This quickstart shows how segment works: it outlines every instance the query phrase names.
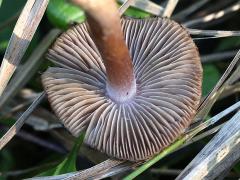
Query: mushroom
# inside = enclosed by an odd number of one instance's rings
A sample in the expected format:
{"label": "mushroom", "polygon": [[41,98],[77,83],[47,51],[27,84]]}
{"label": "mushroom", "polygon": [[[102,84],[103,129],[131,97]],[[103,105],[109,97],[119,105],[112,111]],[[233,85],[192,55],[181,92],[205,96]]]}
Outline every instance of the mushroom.
{"label": "mushroom", "polygon": [[186,30],[179,24],[169,19],[158,17],[143,19],[120,18],[114,0],[99,1],[95,0],[73,0],[86,11],[87,21],[71,28],[60,36],[46,56],[58,67],[50,67],[42,76],[42,81],[52,108],[63,124],[74,136],[78,136],[81,132],[85,132],[84,142],[91,147],[107,154],[108,156],[126,160],[135,161],[144,160],[153,156],[168,146],[180,136],[190,124],[196,112],[200,100],[201,94],[202,69],[197,48]]}

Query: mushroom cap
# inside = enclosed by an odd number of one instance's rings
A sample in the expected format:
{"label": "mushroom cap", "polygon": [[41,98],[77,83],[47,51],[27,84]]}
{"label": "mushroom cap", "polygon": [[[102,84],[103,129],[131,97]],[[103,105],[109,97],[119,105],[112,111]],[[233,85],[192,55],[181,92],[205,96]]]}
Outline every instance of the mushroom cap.
{"label": "mushroom cap", "polygon": [[86,131],[84,142],[88,145],[112,157],[133,161],[143,160],[151,157],[161,151],[175,140],[182,134],[189,125],[194,117],[200,100],[201,94],[202,69],[198,51],[193,41],[185,29],[174,21],[163,18],[135,19],[125,18],[121,20],[124,35],[132,60],[137,87],[137,93],[131,98],[124,102],[114,102],[108,95],[106,88],[106,76],[104,64],[99,52],[91,37],[87,24],[83,23],[73,27],[59,37],[53,46],[49,51],[47,57],[59,67],[50,67],[42,76],[42,81],[52,107],[58,117],[65,126],[74,136],[78,136],[82,131]]}

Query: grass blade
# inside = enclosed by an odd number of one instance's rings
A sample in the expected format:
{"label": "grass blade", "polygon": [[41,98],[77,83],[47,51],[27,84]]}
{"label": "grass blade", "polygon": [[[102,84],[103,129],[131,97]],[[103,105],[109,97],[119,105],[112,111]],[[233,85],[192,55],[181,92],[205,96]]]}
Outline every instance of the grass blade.
{"label": "grass blade", "polygon": [[240,9],[240,1],[238,1],[238,2],[231,6],[213,13],[206,15],[206,16],[191,20],[184,23],[183,25],[187,27],[191,27],[197,25],[208,22],[219,19],[231,13],[236,12]]}
{"label": "grass blade", "polygon": [[181,179],[214,179],[218,177],[225,170],[231,167],[240,157],[240,130],[239,132],[240,124],[239,120],[240,116],[240,111],[233,116],[219,132],[201,151],[192,161],[182,172],[176,179],[180,180]]}
{"label": "grass blade", "polygon": [[36,177],[28,179],[29,180],[51,180],[68,179],[90,179],[90,178],[95,176],[104,171],[111,168],[123,163],[124,161],[109,159],[88,169],[81,171],[69,173],[64,174],[60,175],[52,176],[40,177]]}
{"label": "grass blade", "polygon": [[21,116],[16,122],[7,132],[0,140],[0,150],[16,135],[23,125],[25,121],[26,121],[29,116],[37,106],[42,100],[45,96],[45,94],[43,91],[34,101],[31,105]]}
{"label": "grass blade", "polygon": [[232,51],[218,52],[205,55],[201,56],[201,62],[204,63],[212,63],[221,61],[232,58],[233,57],[236,55],[237,51],[233,50]]}
{"label": "grass blade", "polygon": [[[164,10],[163,7],[159,6],[159,5],[148,0],[134,0],[134,1],[131,5],[139,9],[151,14],[159,16],[160,15],[162,15]],[[124,0],[119,0],[119,2],[123,3],[126,1]]]}
{"label": "grass blade", "polygon": [[216,37],[229,36],[240,36],[240,31],[229,31],[213,30],[204,30],[194,29],[188,28],[188,32],[189,31],[191,35],[197,35],[212,36]]}
{"label": "grass blade", "polygon": [[198,112],[195,118],[195,121],[200,121],[198,120],[204,119],[209,112],[211,108],[221,94],[228,85],[230,85],[229,80],[227,84],[227,80],[228,76],[230,80],[232,80],[234,75],[234,79],[237,79],[240,75],[238,72],[240,71],[240,66],[238,66],[238,67],[230,77],[229,76],[232,72],[239,61],[240,59],[240,49],[237,54],[235,56],[233,60],[228,67],[218,82],[214,88],[202,103],[199,108],[198,111]]}
{"label": "grass blade", "polygon": [[121,6],[119,9],[119,13],[121,17],[123,14],[128,8],[130,6],[134,3],[134,0],[126,0]]}
{"label": "grass blade", "polygon": [[17,67],[27,48],[35,32],[44,13],[46,9],[48,2],[48,0],[28,0],[18,20],[13,32],[3,59],[0,70],[0,96],[1,96],[14,72]]}
{"label": "grass blade", "polygon": [[193,13],[202,7],[208,2],[211,0],[202,0],[200,1],[195,1],[193,5],[192,3],[188,8],[184,9],[173,16],[173,18],[178,20],[178,21],[182,20],[181,21],[185,19],[183,18],[185,18]]}
{"label": "grass blade", "polygon": [[176,7],[178,3],[178,0],[168,0],[168,2],[165,9],[163,13],[163,17],[171,17],[172,14]]}
{"label": "grass blade", "polygon": [[56,29],[52,29],[39,44],[28,59],[25,64],[21,67],[21,71],[18,71],[11,81],[6,89],[6,91],[4,92],[2,97],[0,97],[0,109],[12,98],[16,95],[19,90],[23,87],[36,72],[42,61],[40,61],[44,54],[55,39],[58,34],[59,36],[60,30]]}

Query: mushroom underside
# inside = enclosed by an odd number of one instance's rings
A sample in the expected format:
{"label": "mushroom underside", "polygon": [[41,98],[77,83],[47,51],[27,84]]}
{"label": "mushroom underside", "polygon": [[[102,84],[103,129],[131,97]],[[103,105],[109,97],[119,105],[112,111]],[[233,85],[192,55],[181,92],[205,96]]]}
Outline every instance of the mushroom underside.
{"label": "mushroom underside", "polygon": [[52,108],[58,117],[64,125],[74,136],[78,136],[81,132],[86,131],[85,138],[85,143],[94,148],[103,152],[112,157],[134,161],[143,160],[148,158],[159,152],[174,141],[188,126],[191,122],[198,106],[201,94],[201,88],[202,70],[197,48],[185,29],[173,21],[168,19],[156,18],[142,19],[121,19],[122,27],[125,38],[132,60],[137,87],[137,92],[132,98],[120,103],[109,98],[106,88],[106,74],[104,64],[96,46],[91,37],[86,23],[79,24],[61,35],[49,51],[47,57],[59,67],[50,67],[42,76],[42,81]]}

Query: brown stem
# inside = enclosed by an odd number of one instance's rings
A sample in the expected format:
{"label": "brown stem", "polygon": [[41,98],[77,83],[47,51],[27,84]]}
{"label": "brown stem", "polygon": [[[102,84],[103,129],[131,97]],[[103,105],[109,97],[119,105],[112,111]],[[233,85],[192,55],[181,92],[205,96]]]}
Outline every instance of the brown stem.
{"label": "brown stem", "polygon": [[130,57],[129,52],[124,40],[123,33],[121,29],[120,18],[116,4],[114,0],[71,0],[76,4],[82,7],[86,11],[87,19],[93,38],[97,46],[105,64],[108,81],[107,84],[107,89],[110,96],[115,100],[119,101],[123,101],[128,99],[135,93],[136,89],[136,85],[133,70],[132,62]]}

